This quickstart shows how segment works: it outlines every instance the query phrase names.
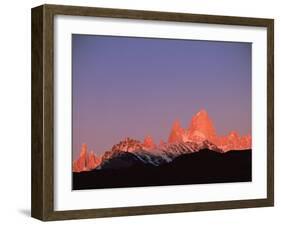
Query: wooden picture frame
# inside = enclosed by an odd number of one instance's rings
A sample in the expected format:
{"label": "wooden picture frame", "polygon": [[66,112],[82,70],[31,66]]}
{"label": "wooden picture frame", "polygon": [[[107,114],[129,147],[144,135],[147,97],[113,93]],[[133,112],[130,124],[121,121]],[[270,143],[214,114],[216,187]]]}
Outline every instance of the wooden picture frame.
{"label": "wooden picture frame", "polygon": [[[176,13],[114,9],[70,6],[54,5],[43,5],[32,9],[32,118],[32,191],[31,213],[32,217],[45,221],[58,220],[90,218],[153,214],[195,211],[228,209],[274,206],[274,19],[269,19],[237,17]],[[145,20],[166,21],[213,24],[224,25],[233,25],[263,27],[267,29],[267,198],[261,199],[191,203],[184,203],[164,205],[144,206],[113,208],[87,209],[81,209],[65,211],[54,211],[54,110],[54,15],[62,15],[135,19]]]}

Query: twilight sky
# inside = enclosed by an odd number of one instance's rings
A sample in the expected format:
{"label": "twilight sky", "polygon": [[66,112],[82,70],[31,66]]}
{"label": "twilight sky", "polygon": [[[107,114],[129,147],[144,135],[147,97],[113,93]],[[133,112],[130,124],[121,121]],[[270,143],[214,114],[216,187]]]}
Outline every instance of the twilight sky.
{"label": "twilight sky", "polygon": [[233,129],[242,134],[251,134],[251,43],[222,42],[143,38],[85,35],[72,34],[73,100],[73,155],[75,159],[79,152],[82,143],[87,143],[90,150],[94,150],[96,154],[101,154],[126,137],[142,140],[147,135],[152,135],[156,144],[161,140],[166,141],[174,121],[178,118],[183,128],[187,127],[193,115],[202,109],[206,109],[213,121],[218,135],[224,135]]}

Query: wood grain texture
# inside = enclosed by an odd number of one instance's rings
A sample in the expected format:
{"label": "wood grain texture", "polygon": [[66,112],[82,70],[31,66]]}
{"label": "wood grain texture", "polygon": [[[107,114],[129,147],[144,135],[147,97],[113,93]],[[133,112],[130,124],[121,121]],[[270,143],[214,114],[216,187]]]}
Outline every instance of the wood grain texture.
{"label": "wood grain texture", "polygon": [[43,219],[44,198],[43,197],[43,161],[44,163],[43,154],[43,88],[43,5],[32,10],[32,43],[31,47],[32,55],[32,89],[31,94],[32,102],[32,110],[31,108],[32,116],[31,126],[32,130],[32,159],[32,163],[31,170],[32,174],[31,181],[31,214],[34,218]]}
{"label": "wood grain texture", "polygon": [[274,203],[274,20],[270,20],[267,25],[267,197],[273,207]]}
{"label": "wood grain texture", "polygon": [[53,128],[54,124],[53,117],[53,97],[54,93],[53,70],[53,15],[47,11],[45,6],[40,6],[32,9],[32,188],[31,215],[37,219],[46,220],[50,214],[54,210],[53,191],[53,134],[54,136]]}
{"label": "wood grain texture", "polygon": [[[43,5],[32,9],[32,117],[32,210],[31,208],[32,216],[43,221],[106,217],[168,213],[192,211],[244,208],[256,207],[273,206],[274,202],[274,88],[274,22],[272,19],[218,16],[191,14],[144,11],[84,7],[53,5]],[[89,16],[119,18],[167,21],[204,23],[232,25],[267,27],[267,103],[267,199],[262,199],[231,201],[196,203],[186,203],[166,205],[146,206],[115,208],[62,211],[54,211],[54,155],[53,151],[54,143],[54,119],[53,114],[54,110],[54,77],[53,64],[54,42],[53,38],[54,34],[54,15],[66,15]]]}

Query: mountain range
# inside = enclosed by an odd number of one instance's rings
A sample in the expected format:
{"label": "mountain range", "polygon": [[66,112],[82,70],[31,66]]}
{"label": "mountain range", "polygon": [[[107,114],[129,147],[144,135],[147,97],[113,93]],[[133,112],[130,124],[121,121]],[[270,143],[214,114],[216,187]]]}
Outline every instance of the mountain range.
{"label": "mountain range", "polygon": [[77,173],[98,170],[108,169],[110,170],[125,169],[138,166],[160,166],[171,163],[176,159],[182,156],[193,153],[198,153],[204,150],[208,150],[218,154],[226,153],[232,151],[241,151],[251,149],[251,135],[240,136],[236,131],[230,131],[228,135],[222,136],[217,135],[214,125],[206,110],[202,110],[193,116],[189,125],[187,128],[183,128],[177,119],[173,124],[167,142],[162,141],[158,144],[155,144],[152,136],[148,136],[142,141],[134,139],[128,137],[116,144],[109,150],[104,152],[101,156],[97,156],[93,151],[88,151],[87,143],[82,145],[78,158],[73,161],[73,172]]}

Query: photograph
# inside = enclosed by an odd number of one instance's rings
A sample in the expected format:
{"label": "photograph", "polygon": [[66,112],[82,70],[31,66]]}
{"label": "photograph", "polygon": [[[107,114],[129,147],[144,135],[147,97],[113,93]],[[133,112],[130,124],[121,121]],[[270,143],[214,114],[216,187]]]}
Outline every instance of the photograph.
{"label": "photograph", "polygon": [[252,42],[237,42],[159,38],[72,34],[72,176],[72,190],[132,187],[180,185],[222,183],[251,182],[252,178],[252,57]]}
{"label": "photograph", "polygon": [[207,14],[179,9],[171,12],[155,10],[149,6],[145,10],[125,8],[44,4],[31,9],[31,187],[31,216],[42,221],[48,221],[190,212],[265,207],[274,207],[274,180],[274,63],[274,18],[237,13]]}

